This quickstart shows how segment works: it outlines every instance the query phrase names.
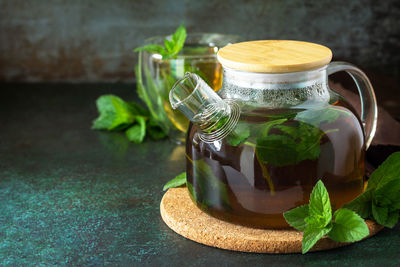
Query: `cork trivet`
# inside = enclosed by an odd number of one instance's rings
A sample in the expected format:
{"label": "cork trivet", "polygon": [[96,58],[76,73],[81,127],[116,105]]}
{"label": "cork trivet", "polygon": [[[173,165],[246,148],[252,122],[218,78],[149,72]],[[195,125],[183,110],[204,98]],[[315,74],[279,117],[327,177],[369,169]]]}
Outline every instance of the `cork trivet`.
{"label": "cork trivet", "polygon": [[[246,252],[269,253],[301,253],[302,233],[295,230],[284,230],[258,229],[241,226],[219,220],[204,213],[193,203],[186,188],[172,188],[165,193],[160,204],[160,210],[162,218],[167,225],[175,232],[189,239],[205,245],[230,250]],[[312,251],[331,249],[351,244],[349,243],[339,243],[324,237],[313,247]],[[372,221],[366,220],[370,233],[369,237],[374,235],[383,228]]]}

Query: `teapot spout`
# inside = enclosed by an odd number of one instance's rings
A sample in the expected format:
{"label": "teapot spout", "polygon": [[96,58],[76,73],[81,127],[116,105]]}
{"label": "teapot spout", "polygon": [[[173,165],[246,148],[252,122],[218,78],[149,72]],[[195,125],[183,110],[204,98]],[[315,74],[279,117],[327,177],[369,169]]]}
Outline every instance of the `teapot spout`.
{"label": "teapot spout", "polygon": [[169,97],[170,102],[173,109],[178,109],[192,122],[199,127],[199,138],[203,141],[209,143],[221,140],[227,136],[235,127],[240,117],[240,106],[233,101],[229,100],[224,100],[208,86],[206,82],[197,75],[192,73],[186,73],[184,77],[176,82],[170,92]]}
{"label": "teapot spout", "polygon": [[193,73],[187,72],[184,77],[176,82],[169,93],[169,99],[173,109],[178,109],[191,121],[199,126],[204,130],[208,130],[209,124],[218,120],[224,116],[229,116],[231,111],[230,106],[209,87],[206,82],[197,75]]}

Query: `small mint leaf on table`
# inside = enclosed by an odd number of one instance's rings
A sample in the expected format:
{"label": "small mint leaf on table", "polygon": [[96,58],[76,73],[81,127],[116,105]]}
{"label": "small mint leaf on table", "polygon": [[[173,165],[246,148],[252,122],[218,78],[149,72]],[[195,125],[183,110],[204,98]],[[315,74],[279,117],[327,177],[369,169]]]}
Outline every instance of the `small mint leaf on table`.
{"label": "small mint leaf on table", "polygon": [[101,95],[96,101],[96,105],[99,113],[99,117],[93,121],[92,129],[99,130],[121,130],[127,127],[132,124],[135,119],[135,115],[132,110],[128,103],[127,103],[120,98],[114,95]]}
{"label": "small mint leaf on table", "polygon": [[305,220],[309,215],[309,207],[308,205],[304,205],[295,208],[291,210],[284,213],[283,215],[288,224],[294,228],[300,231],[304,231],[305,230],[307,225],[305,221]]}
{"label": "small mint leaf on table", "polygon": [[183,172],[171,180],[166,183],[163,188],[163,191],[167,190],[167,189],[181,186],[185,184],[186,184],[186,172]]}
{"label": "small mint leaf on table", "polygon": [[364,238],[369,235],[369,230],[364,220],[358,215],[354,211],[348,210],[350,209],[341,208],[334,213],[334,222],[331,231],[327,234],[331,239],[340,242],[355,242],[360,240]]}
{"label": "small mint leaf on table", "polygon": [[308,252],[317,242],[319,240],[331,230],[331,225],[326,226],[328,227],[320,228],[306,228],[304,232],[302,244],[302,253],[304,254]]}
{"label": "small mint leaf on table", "polygon": [[141,116],[136,116],[136,121],[139,123],[131,127],[126,131],[126,135],[130,141],[134,142],[135,143],[141,143],[143,140],[145,136],[146,130],[146,121],[145,117]]}

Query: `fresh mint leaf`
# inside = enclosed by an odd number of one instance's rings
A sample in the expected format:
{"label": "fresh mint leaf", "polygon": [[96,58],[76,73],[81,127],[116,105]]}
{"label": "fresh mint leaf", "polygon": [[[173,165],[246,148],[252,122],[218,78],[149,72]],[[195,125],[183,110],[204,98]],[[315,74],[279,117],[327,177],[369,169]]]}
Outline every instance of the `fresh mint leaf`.
{"label": "fresh mint leaf", "polygon": [[296,229],[304,232],[302,244],[302,250],[303,254],[307,252],[325,235],[331,236],[335,240],[345,240],[343,242],[353,242],[361,239],[368,235],[368,229],[364,221],[357,214],[350,210],[344,209],[337,210],[335,213],[335,222],[332,221],[332,209],[329,198],[329,195],[322,181],[320,179],[314,187],[310,196],[310,200],[308,205],[298,207],[284,213],[284,217],[288,224]]}
{"label": "fresh mint leaf", "polygon": [[393,179],[400,179],[400,152],[395,152],[388,157],[371,175],[368,181],[368,182],[367,190],[378,188],[380,186],[388,182]]}
{"label": "fresh mint leaf", "polygon": [[395,179],[391,180],[384,184],[381,183],[376,189],[373,194],[374,196],[374,201],[381,206],[390,206],[396,202],[400,201],[400,176],[399,179]]}
{"label": "fresh mint leaf", "polygon": [[302,244],[302,253],[304,254],[308,252],[324,235],[328,234],[331,229],[331,225],[326,226],[328,227],[322,228],[306,228],[304,232]]}
{"label": "fresh mint leaf", "polygon": [[163,188],[163,191],[168,190],[166,189],[178,187],[183,185],[186,184],[186,178],[187,180],[186,173],[187,172],[184,172],[178,175],[174,178],[166,183]]}
{"label": "fresh mint leaf", "polygon": [[145,117],[149,117],[150,115],[149,111],[147,110],[137,103],[133,102],[126,102],[129,106],[133,114],[138,115],[144,116]]}
{"label": "fresh mint leaf", "polygon": [[125,128],[132,124],[135,119],[135,115],[134,112],[128,103],[127,103],[120,98],[114,95],[101,95],[96,101],[97,108],[100,115],[97,119],[93,121],[92,129],[99,130],[120,130]]}
{"label": "fresh mint leaf", "polygon": [[397,223],[399,219],[399,211],[397,210],[395,211],[393,211],[389,214],[384,226],[389,228],[393,228]]}
{"label": "fresh mint leaf", "polygon": [[366,191],[354,200],[343,206],[354,211],[364,218],[373,218],[378,223],[384,226],[392,228],[398,222],[400,205],[400,152],[396,152],[391,155],[374,171],[370,177]]}
{"label": "fresh mint leaf", "polygon": [[284,213],[283,215],[287,223],[294,228],[300,231],[304,231],[306,228],[307,224],[305,220],[309,215],[309,207],[308,205],[304,205],[295,208],[291,210]]}
{"label": "fresh mint leaf", "polygon": [[136,116],[136,121],[139,123],[131,127],[126,131],[126,135],[130,141],[134,142],[135,143],[141,143],[143,140],[145,136],[146,130],[146,121],[145,117],[141,116]]}
{"label": "fresh mint leaf", "polygon": [[387,207],[383,207],[377,206],[374,202],[372,205],[372,212],[373,216],[377,223],[384,225],[388,217],[389,213],[389,211]]}
{"label": "fresh mint leaf", "polygon": [[174,57],[183,48],[187,35],[186,30],[183,23],[182,23],[171,37],[171,40],[165,39],[164,42],[164,47],[160,45],[154,44],[150,44],[136,48],[132,51],[136,52],[145,51],[151,53],[156,53],[161,55],[164,60]]}
{"label": "fresh mint leaf", "polygon": [[184,24],[181,24],[172,36],[170,41],[166,39],[164,42],[167,53],[165,56],[163,54],[163,59],[167,59],[175,56],[183,48],[187,35],[186,30],[184,26]]}
{"label": "fresh mint leaf", "polygon": [[334,222],[331,230],[327,235],[333,240],[340,242],[353,242],[358,241],[364,238],[369,235],[369,230],[364,220],[358,215],[354,211],[348,210],[350,209],[341,208],[334,213]]}
{"label": "fresh mint leaf", "polygon": [[344,205],[343,207],[351,210],[355,212],[363,218],[367,218],[371,215],[372,211],[372,207],[371,205],[373,197],[373,190],[369,190],[367,191],[366,191],[350,202]]}
{"label": "fresh mint leaf", "polygon": [[316,228],[323,228],[326,223],[326,219],[324,215],[310,215],[309,217],[305,218],[305,222],[307,226],[307,227]]}
{"label": "fresh mint leaf", "polygon": [[332,211],[330,202],[329,195],[322,181],[320,180],[319,180],[314,187],[310,196],[309,207],[309,213],[311,217],[316,216],[319,220],[321,224],[320,227],[324,227],[329,224],[332,218]]}

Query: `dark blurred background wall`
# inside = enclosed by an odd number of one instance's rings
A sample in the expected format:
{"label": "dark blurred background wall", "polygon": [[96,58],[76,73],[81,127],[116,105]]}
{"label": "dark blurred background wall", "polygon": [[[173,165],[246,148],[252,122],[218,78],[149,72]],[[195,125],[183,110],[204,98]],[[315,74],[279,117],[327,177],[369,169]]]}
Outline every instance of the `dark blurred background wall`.
{"label": "dark blurred background wall", "polygon": [[318,0],[307,1],[299,0],[286,1],[272,0],[201,1],[153,0],[81,0],[44,0],[38,1],[16,0],[0,0],[0,81],[134,81],[133,67],[138,57],[131,51],[147,37],[171,33],[183,21],[190,32],[214,32],[238,34],[247,39],[292,39],[309,41],[323,44],[333,49],[335,58],[352,62],[371,72],[398,77],[400,72],[400,0],[379,1],[367,0],[330,1]]}

